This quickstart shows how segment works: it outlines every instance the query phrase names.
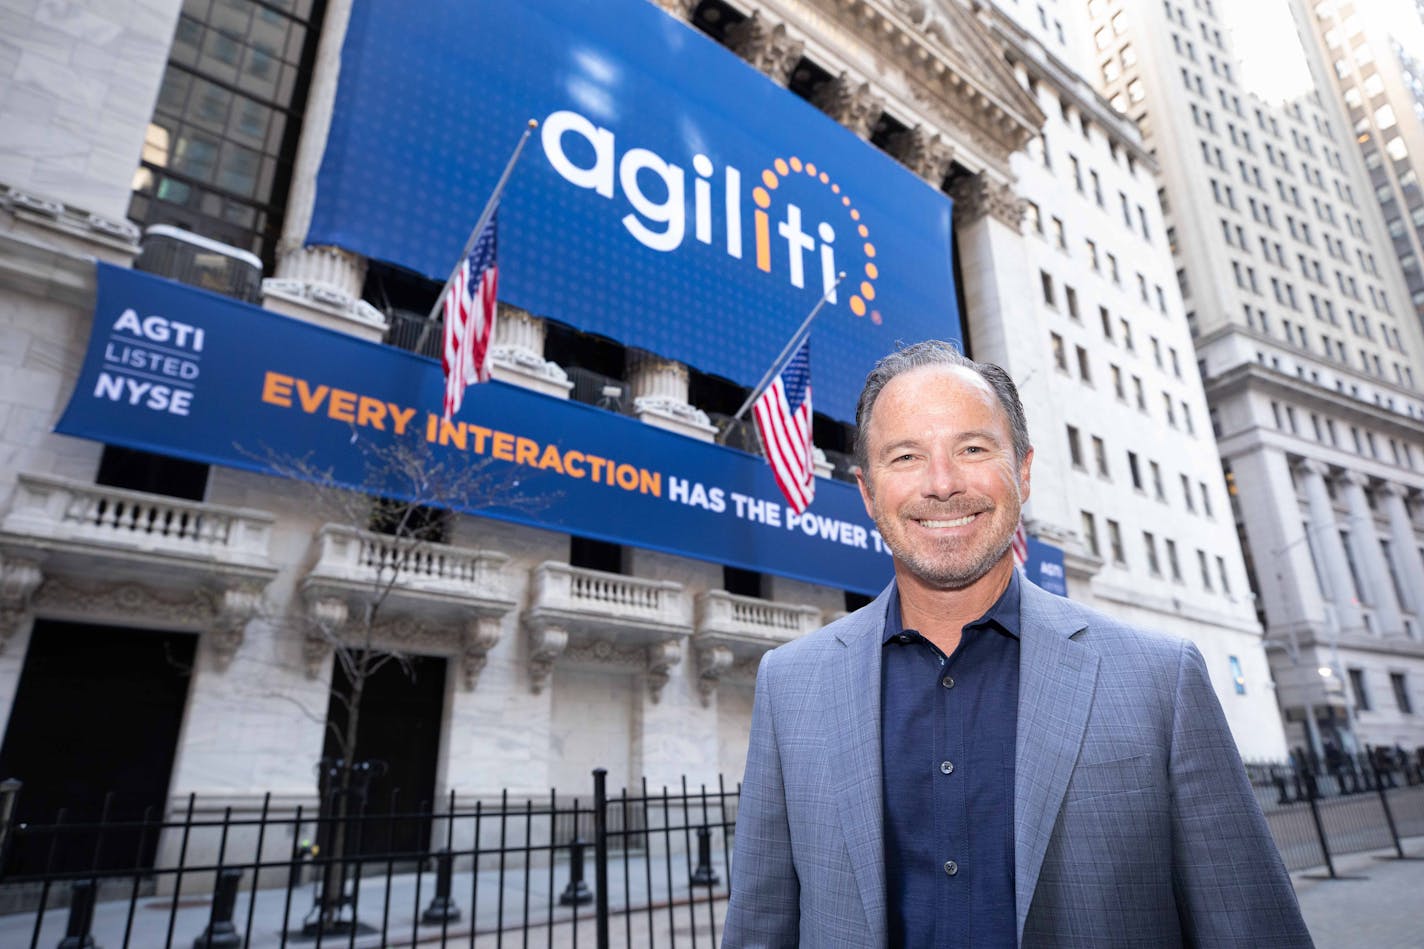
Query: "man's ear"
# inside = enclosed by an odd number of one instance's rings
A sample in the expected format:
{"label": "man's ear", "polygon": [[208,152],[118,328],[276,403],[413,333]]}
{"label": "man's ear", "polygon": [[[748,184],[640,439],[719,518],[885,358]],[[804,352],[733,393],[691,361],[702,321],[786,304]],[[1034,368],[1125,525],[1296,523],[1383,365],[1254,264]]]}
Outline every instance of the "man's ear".
{"label": "man's ear", "polygon": [[872,489],[861,468],[858,465],[855,472],[857,482],[866,512],[869,517],[874,521],[873,493]]}
{"label": "man's ear", "polygon": [[1034,455],[1033,449],[1029,448],[1020,466],[1019,475],[1021,503],[1028,500],[1031,492],[1031,466]]}

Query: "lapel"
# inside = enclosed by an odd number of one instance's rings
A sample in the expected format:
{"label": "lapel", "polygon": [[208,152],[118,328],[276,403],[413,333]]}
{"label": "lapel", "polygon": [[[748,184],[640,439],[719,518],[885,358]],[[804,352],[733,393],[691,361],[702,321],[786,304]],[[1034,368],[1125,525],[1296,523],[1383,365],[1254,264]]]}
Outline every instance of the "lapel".
{"label": "lapel", "polygon": [[829,694],[834,696],[832,714],[826,718],[831,730],[827,742],[836,783],[835,795],[853,875],[857,882],[871,934],[886,932],[882,769],[880,732],[881,720],[881,649],[889,587],[835,637],[848,654],[827,664],[831,678]]}
{"label": "lapel", "polygon": [[1017,926],[1020,941],[1045,854],[1080,749],[1094,693],[1098,663],[1098,654],[1071,638],[1087,626],[1086,617],[1071,602],[1042,590],[1026,580],[1021,581],[1021,643],[1015,774],[1015,867]]}

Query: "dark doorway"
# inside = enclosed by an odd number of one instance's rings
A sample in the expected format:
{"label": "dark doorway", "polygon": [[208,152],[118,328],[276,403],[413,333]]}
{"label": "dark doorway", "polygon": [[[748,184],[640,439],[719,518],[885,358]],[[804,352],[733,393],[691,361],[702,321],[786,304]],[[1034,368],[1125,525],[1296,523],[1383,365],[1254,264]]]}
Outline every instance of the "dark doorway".
{"label": "dark doorway", "polygon": [[[415,656],[403,664],[393,660],[383,663],[367,678],[363,691],[357,735],[355,762],[379,762],[370,781],[364,818],[351,838],[350,853],[365,855],[418,854],[428,850],[431,821],[428,816],[433,803],[444,703],[446,660],[438,657]],[[341,757],[336,733],[346,727],[347,703],[338,698],[352,695],[352,681],[343,663],[336,662],[323,756],[329,760]]]}
{"label": "dark doorway", "polygon": [[[152,867],[158,835],[131,822],[162,819],[194,658],[197,635],[37,620],[24,663],[0,758],[0,777],[23,781],[14,821],[33,825],[33,832],[15,837],[6,867],[8,873],[101,868]],[[130,823],[127,827],[99,832],[52,834],[40,829],[55,822],[61,808],[63,823],[94,822],[104,816],[107,824]]]}

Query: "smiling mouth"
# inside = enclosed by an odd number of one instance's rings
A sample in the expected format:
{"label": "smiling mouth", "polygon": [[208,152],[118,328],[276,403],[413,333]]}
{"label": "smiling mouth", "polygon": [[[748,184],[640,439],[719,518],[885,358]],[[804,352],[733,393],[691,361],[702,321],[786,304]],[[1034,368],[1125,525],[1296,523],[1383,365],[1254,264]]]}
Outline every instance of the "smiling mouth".
{"label": "smiling mouth", "polygon": [[937,520],[919,519],[918,522],[921,526],[932,529],[951,528],[965,526],[974,520],[977,514],[970,514],[962,517],[950,520]]}

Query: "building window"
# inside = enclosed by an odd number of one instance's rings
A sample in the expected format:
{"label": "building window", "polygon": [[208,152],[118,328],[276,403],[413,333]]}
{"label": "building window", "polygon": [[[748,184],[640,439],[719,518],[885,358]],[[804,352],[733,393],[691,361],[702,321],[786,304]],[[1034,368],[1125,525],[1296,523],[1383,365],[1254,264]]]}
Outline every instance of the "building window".
{"label": "building window", "polygon": [[1106,520],[1110,549],[1113,563],[1120,566],[1126,566],[1125,552],[1122,541],[1120,526],[1116,521],[1110,519]]}
{"label": "building window", "polygon": [[1351,689],[1357,711],[1370,711],[1372,707],[1365,681],[1364,669],[1351,667],[1347,671]]}
{"label": "building window", "polygon": [[1154,495],[1157,501],[1166,502],[1165,493],[1160,466],[1156,461],[1150,461],[1149,466],[1151,473],[1154,489]]}
{"label": "building window", "polygon": [[228,244],[254,251],[271,268],[301,124],[324,4],[216,4],[186,3],[183,7],[135,177],[128,216],[141,225],[173,224]]}
{"label": "building window", "polygon": [[1046,305],[1056,308],[1056,303],[1053,280],[1052,276],[1044,271],[1040,271],[1041,284],[1043,299]]}
{"label": "building window", "polygon": [[1208,558],[1206,552],[1200,548],[1196,550],[1202,584],[1204,589],[1209,592],[1213,591],[1213,585],[1208,563]]}
{"label": "building window", "polygon": [[1081,512],[1083,532],[1085,543],[1090,553],[1095,557],[1100,557],[1100,551],[1094,515],[1086,510]]}
{"label": "building window", "polygon": [[1182,577],[1175,540],[1167,539],[1165,542],[1165,546],[1170,574],[1171,579],[1175,582],[1182,583]]}
{"label": "building window", "polygon": [[1142,536],[1148,564],[1149,572],[1154,576],[1161,576],[1160,564],[1156,546],[1156,540],[1153,533],[1144,531]]}
{"label": "building window", "polygon": [[1075,347],[1079,374],[1081,381],[1089,386],[1093,384],[1090,364],[1087,350],[1081,346]]}
{"label": "building window", "polygon": [[1066,355],[1066,348],[1062,336],[1056,333],[1050,333],[1050,340],[1055,366],[1060,372],[1068,373],[1068,365]]}
{"label": "building window", "polygon": [[1406,674],[1401,672],[1390,672],[1390,679],[1397,707],[1402,714],[1410,715],[1414,712],[1407,685]]}
{"label": "building window", "polygon": [[1222,591],[1227,596],[1231,596],[1231,590],[1226,563],[1223,557],[1218,556],[1215,558]]}
{"label": "building window", "polygon": [[1097,474],[1106,479],[1110,478],[1105,445],[1104,441],[1099,436],[1092,436],[1092,443],[1094,454]]}
{"label": "building window", "polygon": [[1066,427],[1068,444],[1070,453],[1070,459],[1073,467],[1080,469],[1084,469],[1079,430],[1075,427],[1070,425]]}

